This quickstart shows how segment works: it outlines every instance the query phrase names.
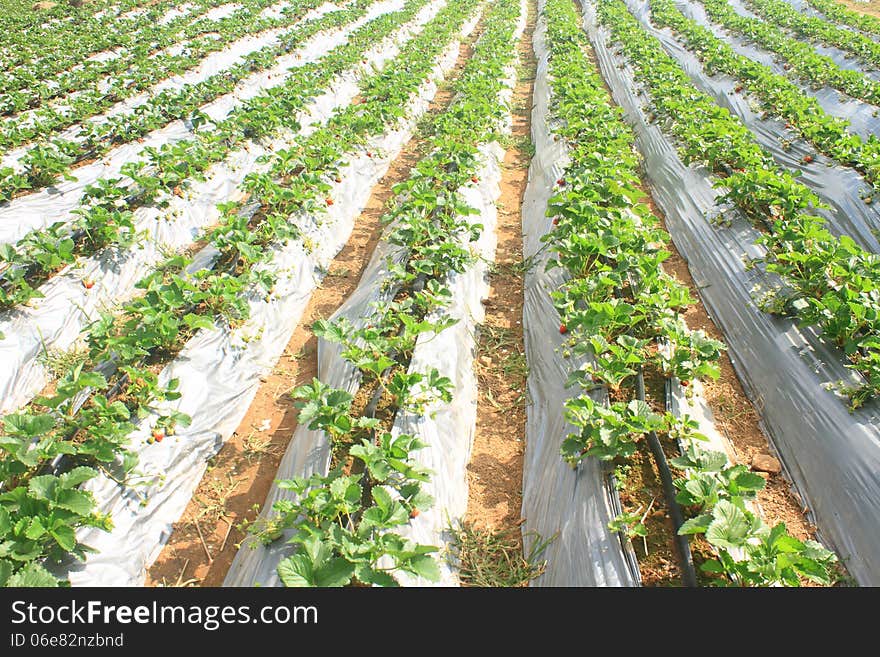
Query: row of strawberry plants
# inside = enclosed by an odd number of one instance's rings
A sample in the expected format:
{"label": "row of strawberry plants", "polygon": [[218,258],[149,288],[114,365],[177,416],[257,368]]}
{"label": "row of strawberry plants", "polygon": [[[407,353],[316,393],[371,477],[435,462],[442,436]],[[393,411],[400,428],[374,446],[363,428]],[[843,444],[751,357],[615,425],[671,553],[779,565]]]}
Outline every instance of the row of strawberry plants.
{"label": "row of strawberry plants", "polygon": [[[50,69],[57,67],[65,58],[61,57],[44,65],[36,63],[20,64],[0,78],[0,110],[4,114],[35,108],[47,100],[84,88],[87,84],[97,82],[104,77],[112,81],[115,76],[124,77],[129,68],[136,65],[147,65],[151,63],[150,55],[181,41],[222,29],[229,22],[230,18],[215,20],[200,19],[193,22],[181,18],[183,25],[176,21],[164,26],[154,24],[146,26],[141,34],[136,34],[130,48],[126,48],[115,57],[87,59],[62,69],[53,74]],[[246,18],[242,12],[238,18]]]}
{"label": "row of strawberry plants", "polygon": [[[560,330],[571,336],[566,348],[574,355],[590,358],[585,366],[570,373],[570,382],[579,386],[582,393],[565,401],[567,421],[576,429],[562,444],[562,454],[573,463],[592,456],[607,461],[631,456],[650,431],[681,441],[687,454],[672,463],[687,473],[675,481],[679,500],[692,516],[678,529],[680,534],[701,534],[719,556],[703,564],[703,570],[718,577],[713,583],[740,585],[798,585],[800,576],[828,584],[828,567],[835,557],[816,543],[792,538],[782,523],[771,529],[745,505],[765,484],[763,479],[701,447],[697,423],[658,412],[637,396],[636,379],[643,370],[663,377],[674,376],[686,384],[701,377],[718,378],[718,358],[723,345],[700,330],[689,330],[680,312],[694,302],[685,287],[663,272],[661,263],[671,254],[663,247],[670,239],[648,207],[643,204],[634,135],[586,53],[587,43],[571,0],[549,0],[544,11],[549,47],[549,74],[555,131],[567,143],[571,160],[547,206],[554,228],[542,238],[554,255],[548,266],[564,267],[568,278],[552,295],[563,322]],[[595,390],[608,389],[612,402],[607,406],[594,400]]]}
{"label": "row of strawberry plants", "polygon": [[842,68],[832,58],[818,54],[811,46],[788,36],[776,26],[762,20],[741,15],[732,8],[727,0],[700,0],[711,18],[733,32],[743,35],[755,43],[777,54],[786,61],[786,69],[815,88],[819,88],[826,85],[837,89],[854,98],[880,105],[880,82],[874,80],[861,72]]}
{"label": "row of strawberry plants", "polygon": [[761,303],[764,310],[794,315],[802,325],[818,327],[823,337],[844,350],[849,367],[863,376],[858,386],[840,384],[839,389],[848,396],[854,408],[880,392],[880,256],[862,249],[848,236],[835,237],[826,227],[823,219],[807,212],[822,205],[814,193],[797,181],[790,171],[778,167],[770,154],[761,149],[748,129],[726,110],[716,105],[709,96],[697,90],[687,75],[654,37],[649,36],[620,0],[599,0],[599,17],[635,68],[635,77],[644,83],[653,113],[662,118],[661,129],[677,138],[684,162],[706,164],[719,179],[717,185],[727,190],[719,202],[729,202],[764,231],[758,242],[766,248],[764,262],[767,271],[777,274],[785,285]]}
{"label": "row of strawberry plants", "polygon": [[[740,55],[727,43],[713,35],[711,30],[688,18],[678,10],[672,0],[651,0],[651,17],[659,27],[670,27],[687,48],[697,53],[709,73],[722,72],[740,81],[735,90],[748,91],[761,100],[763,108],[767,114],[781,118],[822,153],[844,165],[852,167],[862,173],[868,182],[880,190],[880,139],[873,135],[864,140],[859,135],[849,132],[849,121],[828,115],[815,98],[806,94],[784,76],[775,74],[770,68],[745,56]],[[808,154],[803,161],[809,163],[812,158]]]}
{"label": "row of strawberry plants", "polygon": [[[9,141],[30,141],[33,136],[40,135],[40,141],[29,148],[16,163],[20,170],[12,166],[0,168],[0,199],[9,200],[22,194],[32,192],[52,184],[60,177],[75,179],[69,170],[81,163],[102,156],[115,147],[135,140],[177,119],[183,119],[220,96],[232,92],[238,84],[248,77],[273,65],[276,58],[292,50],[300,33],[301,19],[308,11],[321,4],[318,0],[305,0],[284,20],[294,27],[280,36],[277,43],[268,45],[243,57],[243,61],[200,82],[160,92],[130,112],[117,114],[105,120],[90,122],[81,125],[77,136],[72,139],[45,139],[52,131],[82,117],[66,114],[58,127],[42,123],[29,126],[22,132],[11,131],[7,133]],[[82,112],[87,115],[100,108],[84,103]]]}
{"label": "row of strawberry plants", "polygon": [[764,19],[785,27],[813,42],[822,43],[852,53],[873,66],[880,67],[880,44],[874,39],[863,34],[833,25],[822,19],[802,13],[784,0],[743,0],[746,6]]}
{"label": "row of strawberry plants", "polygon": [[[48,76],[78,64],[89,55],[137,42],[146,30],[154,29],[156,24],[176,3],[171,0],[166,0],[151,7],[143,14],[133,18],[123,15],[129,10],[137,8],[139,4],[134,0],[118,3],[103,3],[102,7],[94,6],[75,8],[66,3],[60,3],[47,14],[39,12],[18,18],[19,27],[6,29],[2,33],[3,47],[0,51],[0,66],[7,72],[23,65],[35,67],[34,71]],[[197,6],[208,7],[220,4],[227,0],[213,0],[209,2],[202,1],[194,4],[193,10],[175,23],[181,27],[198,17]]]}
{"label": "row of strawberry plants", "polygon": [[[0,137],[0,155],[11,148],[29,143],[36,139],[46,140],[53,135],[83,120],[97,115],[119,102],[149,89],[167,77],[183,74],[199,66],[207,55],[221,51],[234,42],[248,36],[258,37],[263,31],[285,29],[296,25],[308,11],[322,3],[313,2],[300,2],[289,8],[278,19],[262,19],[244,11],[237,18],[233,16],[217,26],[217,36],[205,37],[188,43],[185,51],[178,54],[146,58],[125,68],[124,79],[119,80],[108,90],[100,80],[93,88],[83,90],[63,100],[60,107],[47,105],[33,112],[7,119],[3,122]],[[171,108],[198,93],[196,89],[205,83],[198,83],[179,90],[162,92],[134,110],[137,115],[152,115],[164,105]],[[117,115],[100,124],[85,127],[85,141],[84,150],[91,151],[91,143],[100,138],[118,141],[117,135],[136,134],[136,130],[126,134],[124,123],[127,117]],[[224,78],[222,72],[212,77],[215,85]],[[57,145],[59,151],[66,151],[63,145]],[[265,46],[262,51],[267,51],[272,46]]]}
{"label": "row of strawberry plants", "polygon": [[[208,240],[219,252],[211,268],[190,273],[188,258],[173,257],[140,283],[145,295],[125,305],[121,314],[104,316],[85,333],[90,347],[90,359],[115,373],[105,377],[96,370],[86,373],[80,365],[63,377],[53,398],[36,400],[31,409],[5,417],[7,435],[0,438],[0,445],[9,448],[0,463],[7,468],[5,482],[11,491],[0,496],[8,512],[25,513],[11,528],[9,559],[16,559],[28,574],[46,575],[33,561],[37,558],[55,558],[64,553],[82,554],[83,546],[70,544],[66,529],[60,542],[56,532],[44,531],[48,514],[54,525],[109,526],[102,516],[79,514],[73,518],[50,516],[57,506],[29,484],[34,479],[66,476],[39,474],[39,463],[48,463],[60,453],[68,454],[68,467],[94,478],[94,466],[121,459],[129,470],[135,466],[134,454],[128,450],[127,439],[133,428],[132,421],[157,401],[174,398],[175,381],[166,390],[158,387],[156,376],[146,367],[170,359],[199,328],[213,328],[217,320],[235,326],[249,315],[246,294],[269,294],[276,275],[260,264],[270,264],[277,245],[300,235],[289,216],[326,207],[324,199],[332,172],[329,165],[313,174],[301,167],[287,168],[293,161],[309,162],[308,158],[343,130],[361,140],[395,122],[402,99],[399,90],[419,85],[408,69],[416,61],[424,75],[430,70],[433,57],[453,38],[462,6],[457,3],[441,10],[420,34],[402,48],[397,58],[386,66],[398,76],[380,73],[362,82],[363,102],[334,116],[327,128],[303,139],[288,150],[275,154],[271,176],[308,179],[295,200],[288,197],[263,199],[255,215],[238,213],[233,203],[224,205],[221,225],[211,231]],[[401,12],[385,16],[354,44],[350,42],[336,51],[342,62],[358,61],[362,52],[415,16],[427,3],[423,0],[408,3]],[[151,441],[160,439],[186,418],[176,414],[159,417]],[[86,388],[94,392],[84,405],[71,407]],[[118,397],[112,402],[105,393],[109,388]],[[36,442],[38,450],[20,448]],[[31,460],[30,465],[19,460],[22,454]],[[385,117],[384,125],[374,117]]]}
{"label": "row of strawberry plants", "polygon": [[808,4],[821,12],[826,16],[842,24],[856,28],[864,32],[880,36],[880,18],[867,14],[849,9],[841,3],[834,0],[805,0]]}
{"label": "row of strawberry plants", "polygon": [[[155,149],[148,149],[144,158],[127,163],[123,169],[128,179],[102,179],[87,187],[73,220],[30,231],[14,245],[0,245],[0,259],[6,266],[0,273],[0,307],[10,307],[40,296],[39,286],[55,273],[78,258],[91,255],[108,246],[129,247],[136,239],[134,211],[140,206],[152,203],[162,204],[170,193],[182,194],[187,185],[202,178],[208,167],[223,160],[234,148],[241,147],[250,140],[264,138],[284,126],[287,118],[305,105],[314,93],[351,62],[335,56],[335,66],[322,68],[322,63],[314,63],[293,69],[283,84],[269,89],[252,99],[220,123],[197,132],[193,138]],[[329,13],[288,35],[284,47],[291,50],[323,30],[342,26],[363,17],[370,2],[356,2],[349,9]]]}
{"label": "row of strawberry plants", "polygon": [[458,191],[472,181],[480,165],[479,145],[494,139],[506,109],[499,100],[504,68],[515,56],[512,42],[520,11],[516,0],[495,2],[485,18],[484,33],[455,86],[457,93],[452,105],[429,125],[429,154],[418,163],[409,179],[395,187],[396,203],[384,219],[392,224],[385,239],[404,250],[404,260],[390,267],[382,288],[389,291],[390,300],[374,303],[370,315],[353,322],[343,318],[315,323],[314,330],[319,337],[342,345],[341,357],[361,375],[359,397],[374,401],[363,404],[344,389],[335,389],[317,380],[293,391],[300,409],[299,423],[326,434],[333,448],[329,473],[279,481],[279,487],[292,492],[294,498],[275,502],[271,513],[252,529],[267,544],[289,531],[293,553],[279,563],[276,571],[286,586],[399,585],[396,575],[407,573],[435,581],[440,573],[431,555],[437,547],[417,544],[396,532],[433,502],[422,488],[430,474],[412,459],[412,452],[423,447],[415,436],[390,430],[399,411],[422,413],[429,407],[452,399],[451,381],[432,368],[424,372],[410,370],[410,362],[420,335],[441,332],[451,323],[433,314],[448,304],[447,275],[463,271],[474,258],[465,244],[476,239],[482,227],[467,220],[470,210]]}

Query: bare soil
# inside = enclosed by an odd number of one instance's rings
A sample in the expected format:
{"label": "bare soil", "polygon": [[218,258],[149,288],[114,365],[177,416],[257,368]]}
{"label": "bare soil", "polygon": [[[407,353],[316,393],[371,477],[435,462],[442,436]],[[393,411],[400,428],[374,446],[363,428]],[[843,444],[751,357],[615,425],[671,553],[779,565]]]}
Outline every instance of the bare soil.
{"label": "bare soil", "polygon": [[863,14],[874,16],[880,18],[880,0],[869,0],[865,1],[851,0],[837,0],[842,4],[848,8]]}
{"label": "bare soil", "polygon": [[504,156],[496,234],[498,241],[495,266],[490,276],[490,293],[484,303],[486,314],[480,330],[475,367],[479,390],[475,438],[468,470],[469,500],[465,523],[479,530],[506,532],[521,545],[521,533],[515,529],[521,524],[522,477],[526,412],[526,366],[522,327],[523,275],[521,205],[528,178],[532,100],[536,63],[531,43],[536,20],[535,6],[530,2],[526,27],[518,44],[518,77],[512,101],[513,124],[510,144]]}

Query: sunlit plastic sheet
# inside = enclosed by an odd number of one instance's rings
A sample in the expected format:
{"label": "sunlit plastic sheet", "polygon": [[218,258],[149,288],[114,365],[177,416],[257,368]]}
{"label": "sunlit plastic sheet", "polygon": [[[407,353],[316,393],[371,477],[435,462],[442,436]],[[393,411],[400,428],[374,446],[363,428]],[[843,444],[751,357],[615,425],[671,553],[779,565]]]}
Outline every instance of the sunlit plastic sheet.
{"label": "sunlit plastic sheet", "polygon": [[[860,71],[865,73],[874,80],[880,80],[880,70],[874,68],[872,64],[859,58],[851,52],[816,41],[810,43],[818,53],[831,57],[843,68]],[[801,13],[814,17],[822,18],[838,28],[860,33],[857,29],[829,20],[802,0],[785,0]],[[766,20],[755,12],[748,9],[742,0],[729,0],[732,7],[740,14]],[[781,28],[790,35],[805,41],[807,40],[786,28]],[[869,38],[877,38],[873,35],[864,34]]]}
{"label": "sunlit plastic sheet", "polygon": [[[849,122],[851,132],[865,139],[871,136],[880,134],[880,113],[877,106],[850,97],[833,87],[825,86],[815,90],[805,82],[794,78],[790,78],[804,93],[814,97],[826,113]],[[776,54],[751,42],[747,38],[712,21],[702,4],[697,0],[676,0],[676,6],[684,15],[711,30],[716,37],[728,42],[737,53],[769,68],[778,75],[786,76],[787,72],[783,65],[785,60],[780,57],[776,59]]]}
{"label": "sunlit plastic sheet", "polygon": [[[487,270],[495,252],[497,211],[495,203],[500,193],[502,147],[495,143],[480,147],[484,164],[477,174],[478,182],[461,189],[465,201],[481,213],[467,219],[484,225],[480,238],[472,247],[478,259],[462,273],[451,275],[446,284],[452,292],[452,303],[434,318],[449,316],[460,321],[438,334],[420,335],[409,370],[423,372],[433,367],[453,381],[454,395],[451,404],[439,404],[423,416],[399,413],[391,431],[396,435],[407,433],[418,436],[427,446],[412,453],[413,460],[434,472],[423,489],[435,498],[434,506],[424,510],[406,526],[396,528],[395,532],[418,543],[441,546],[440,581],[435,583],[401,574],[397,576],[400,584],[414,586],[455,586],[459,582],[454,567],[441,556],[452,539],[449,528],[460,521],[466,512],[468,492],[466,470],[470,456],[476,424],[477,385],[473,369],[476,331],[485,314],[480,300],[488,295]],[[397,292],[394,286],[385,284],[391,277],[387,263],[406,261],[406,251],[381,240],[376,248],[356,290],[333,315],[331,319],[346,318],[357,328],[370,320],[373,304],[392,299]],[[282,538],[266,547],[251,539],[245,542],[233,562],[224,584],[228,586],[281,585],[276,570],[279,562],[291,553],[284,540],[292,535],[288,530]],[[299,425],[279,468],[277,479],[327,473],[330,459],[330,447],[325,434]],[[322,382],[355,393],[360,385],[359,372],[342,358],[340,345],[318,340],[318,376]],[[292,499],[291,493],[272,486],[263,509],[264,515],[271,513],[271,506],[280,499]],[[511,67],[507,83],[512,90],[515,77]],[[524,10],[517,34],[524,28]],[[465,30],[468,34],[476,23],[471,22]],[[502,93],[509,100],[511,91]]]}
{"label": "sunlit plastic sheet", "polygon": [[[77,181],[63,181],[51,187],[14,199],[0,208],[0,244],[15,242],[31,230],[46,227],[58,221],[70,221],[73,210],[78,207],[86,187],[100,179],[122,178],[121,169],[125,163],[137,160],[147,147],[157,148],[191,138],[193,134],[187,121],[176,120],[164,127],[146,135],[143,142],[133,141],[117,147],[93,163],[76,168],[73,172]],[[363,17],[341,30],[323,34],[309,40],[306,48],[299,48],[298,52],[278,58],[271,69],[247,77],[230,93],[221,96],[200,108],[213,123],[224,120],[246,101],[258,95],[268,88],[280,85],[290,76],[289,69],[303,64],[302,58],[308,60],[313,53],[320,55],[345,42],[349,33],[369,20],[402,6],[402,0],[393,0],[372,5]]]}
{"label": "sunlit plastic sheet", "polygon": [[532,139],[535,147],[522,209],[524,243],[523,255],[530,267],[525,276],[523,324],[528,371],[528,397],[522,509],[526,554],[538,539],[553,539],[542,556],[548,561],[544,574],[531,583],[536,586],[633,586],[639,583],[637,567],[617,536],[608,529],[608,522],[615,517],[619,503],[609,481],[607,470],[598,459],[586,458],[574,469],[563,460],[560,450],[563,440],[573,429],[564,419],[564,402],[579,393],[579,389],[565,387],[569,373],[582,363],[575,357],[563,360],[560,351],[566,338],[559,334],[560,319],[549,295],[565,281],[563,267],[544,271],[550,254],[539,238],[552,229],[551,219],[546,216],[546,207],[556,182],[570,162],[564,141],[554,141],[549,114],[550,95],[545,20],[540,17],[533,40],[538,65],[535,84],[532,117]]}
{"label": "sunlit plastic sheet", "polygon": [[[630,10],[639,20],[646,32],[659,40],[666,51],[684,70],[698,89],[711,97],[718,105],[727,109],[748,127],[762,147],[782,166],[801,173],[800,180],[814,192],[831,208],[817,212],[828,220],[828,227],[833,233],[850,235],[861,247],[880,254],[880,244],[872,231],[880,229],[880,207],[865,204],[859,193],[871,187],[857,171],[842,166],[821,154],[810,144],[784,128],[785,121],[771,118],[760,119],[760,110],[753,110],[748,96],[733,92],[739,82],[726,75],[708,76],[701,62],[674,37],[669,29],[658,29],[650,20],[650,7],[647,0],[625,0]],[[807,153],[814,158],[811,164],[805,164],[802,160]],[[790,147],[786,149],[782,144],[781,139],[790,140]]]}
{"label": "sunlit plastic sheet", "polygon": [[[260,379],[275,365],[298,323],[315,287],[319,284],[329,264],[348,239],[355,219],[365,206],[372,188],[411,136],[418,117],[424,113],[437,88],[434,82],[425,82],[412,103],[406,123],[365,145],[365,149],[340,170],[341,181],[328,194],[337,201],[318,217],[303,215],[296,219],[305,236],[278,248],[273,261],[263,266],[279,274],[272,296],[267,300],[260,294],[249,294],[250,320],[234,331],[223,328],[199,331],[179,355],[160,373],[160,383],[178,378],[183,396],[179,400],[158,405],[162,411],[177,410],[192,416],[192,424],[157,444],[146,444],[155,416],[143,421],[130,440],[139,456],[140,485],[122,488],[111,477],[102,475],[85,486],[97,496],[100,511],[111,514],[114,524],[113,532],[87,529],[78,532],[78,540],[98,550],[83,563],[72,564],[62,572],[76,586],[141,586],[147,569],[155,561],[202,477],[208,461],[238,427],[260,385]],[[425,7],[404,31],[412,35],[434,16],[443,4],[439,2]],[[372,62],[387,61],[398,49],[385,47],[372,57]],[[443,62],[450,68],[456,59],[454,51]],[[315,245],[308,252],[303,244]]]}
{"label": "sunlit plastic sheet", "polygon": [[846,403],[822,384],[842,380],[857,382],[856,375],[844,367],[841,351],[823,343],[810,329],[798,329],[792,321],[760,312],[749,293],[756,283],[768,288],[778,281],[762,275],[758,268],[746,270],[742,256],[755,257],[762,252],[753,244],[759,233],[739,217],[727,228],[714,227],[704,216],[714,208],[716,191],[706,169],[684,167],[674,146],[655,124],[649,124],[642,108],[648,99],[638,92],[632,70],[623,57],[609,50],[610,34],[596,25],[594,6],[584,1],[586,26],[603,74],[635,130],[654,198],[665,216],[666,225],[680,254],[685,258],[707,311],[723,333],[735,370],[759,413],[765,430],[782,461],[785,473],[809,507],[809,516],[819,528],[820,539],[831,545],[845,561],[851,575],[862,585],[880,585],[880,418],[875,401],[850,414]]}
{"label": "sunlit plastic sheet", "polygon": [[[170,195],[168,208],[142,207],[135,211],[137,229],[149,232],[149,238],[143,244],[127,249],[107,249],[58,274],[40,288],[44,298],[0,315],[0,330],[7,336],[0,343],[0,412],[8,412],[23,405],[47,383],[46,371],[39,356],[47,350],[65,351],[75,345],[84,327],[102,311],[128,299],[136,292],[135,284],[163,260],[163,253],[182,250],[195,240],[202,229],[219,220],[218,203],[234,199],[239,185],[248,173],[267,170],[268,165],[256,163],[260,156],[288,147],[296,136],[289,132],[262,144],[251,143],[232,153],[222,162],[210,168],[205,181],[195,182],[183,198]],[[330,82],[325,93],[319,96],[297,116],[301,134],[307,134],[326,121],[336,108],[348,104],[359,92],[356,74],[344,73]],[[318,60],[371,17],[399,9],[401,0],[376,5],[377,10],[342,30],[329,35],[319,35],[310,41],[298,65]],[[397,52],[395,47],[374,49],[366,58],[372,65],[380,63]],[[82,283],[88,278],[95,284],[87,290]]]}
{"label": "sunlit plastic sheet", "polygon": [[[108,111],[86,119],[86,123],[103,124],[109,118],[122,114],[128,114],[135,108],[148,102],[155,95],[163,91],[178,91],[186,86],[196,84],[241,62],[245,56],[268,45],[277,43],[281,35],[293,30],[307,22],[339,8],[333,5],[326,4],[307,13],[293,25],[270,29],[245,35],[229,44],[221,50],[209,54],[191,69],[158,81],[147,90],[114,104]],[[19,172],[24,168],[18,160],[31,149],[33,143],[11,150],[3,156],[1,166],[10,166]],[[80,123],[61,131],[55,138],[73,141],[82,141],[77,137],[81,131]],[[97,82],[97,90],[106,94],[116,82],[117,74],[110,74]],[[117,58],[122,53],[104,50],[87,58],[94,61],[104,61]],[[69,102],[81,94],[74,91],[62,100],[52,103],[53,109],[61,111],[69,106]],[[164,49],[160,54],[165,55],[179,54],[187,49],[189,43],[185,41]],[[277,19],[287,3],[279,3],[260,12]],[[40,108],[16,114],[14,118],[23,122],[29,117],[37,117],[44,109]],[[269,9],[277,10],[266,14]]]}

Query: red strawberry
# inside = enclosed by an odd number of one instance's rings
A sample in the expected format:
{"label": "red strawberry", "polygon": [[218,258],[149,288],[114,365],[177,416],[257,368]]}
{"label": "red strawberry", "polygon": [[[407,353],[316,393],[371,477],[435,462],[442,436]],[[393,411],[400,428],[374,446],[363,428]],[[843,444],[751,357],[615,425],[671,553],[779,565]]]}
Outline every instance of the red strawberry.
{"label": "red strawberry", "polygon": [[686,380],[681,380],[680,383],[681,386],[685,387],[689,386],[689,384],[690,382]]}
{"label": "red strawberry", "polygon": [[474,176],[471,177],[471,181],[474,183],[477,183],[478,181],[478,177],[474,175]]}
{"label": "red strawberry", "polygon": [[165,436],[163,431],[162,431],[158,429],[154,429],[152,433],[152,437],[154,438],[156,442],[161,442]]}
{"label": "red strawberry", "polygon": [[94,281],[90,279],[84,279],[82,282],[83,286],[87,289],[91,289],[94,285]]}
{"label": "red strawberry", "polygon": [[558,179],[555,183],[559,186],[564,186],[565,184],[565,180],[563,179]]}
{"label": "red strawberry", "polygon": [[564,323],[560,325],[559,330],[560,334],[566,334],[568,330],[566,325]]}
{"label": "red strawberry", "polygon": [[811,163],[813,161],[813,157],[810,155],[805,155],[802,161],[807,164]]}
{"label": "red strawberry", "polygon": [[559,221],[559,219],[558,218],[554,218],[552,221],[552,223],[554,226],[558,225]]}
{"label": "red strawberry", "polygon": [[412,518],[416,518],[420,513],[419,509],[414,507],[411,511],[410,513],[410,517]]}
{"label": "red strawberry", "polygon": [[332,206],[334,203],[333,199],[328,197],[325,200],[327,206]]}
{"label": "red strawberry", "polygon": [[366,154],[366,155],[368,158],[372,158],[373,155],[371,151],[367,151]]}

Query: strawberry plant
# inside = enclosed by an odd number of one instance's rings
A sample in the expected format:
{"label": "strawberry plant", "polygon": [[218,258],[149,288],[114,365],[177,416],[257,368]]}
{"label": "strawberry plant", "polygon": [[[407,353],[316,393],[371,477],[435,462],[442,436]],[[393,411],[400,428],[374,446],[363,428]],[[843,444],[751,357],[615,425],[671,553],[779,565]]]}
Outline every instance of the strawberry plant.
{"label": "strawberry plant", "polygon": [[[694,87],[687,75],[654,38],[647,35],[621,2],[602,0],[599,4],[599,18],[610,29],[628,59],[636,65],[635,74],[649,92],[652,112],[664,118],[663,129],[679,141],[684,161],[704,163],[718,176],[717,185],[727,190],[721,201],[727,201],[764,231],[759,240],[767,255],[752,262],[781,277],[783,286],[760,303],[766,310],[793,315],[805,326],[816,326],[825,339],[844,348],[848,367],[862,375],[861,385],[838,385],[838,389],[848,397],[854,409],[876,394],[877,330],[873,322],[876,290],[880,287],[875,264],[877,256],[858,247],[849,236],[835,237],[811,211],[818,206],[818,198],[787,171],[776,166],[771,155],[762,150],[746,127]],[[651,5],[662,11],[668,6],[661,0]]]}
{"label": "strawberry plant", "polygon": [[[701,0],[709,16],[727,29],[742,35],[760,46],[778,54],[789,65],[789,74],[797,77],[815,88],[820,88],[825,85],[834,87],[854,98],[860,99],[873,104],[880,104],[880,83],[861,72],[840,67],[832,58],[820,55],[809,45],[788,36],[779,28],[771,23],[741,15],[732,8],[726,0]],[[831,4],[837,4],[830,0],[826,0]]]}
{"label": "strawberry plant", "polygon": [[[473,256],[460,244],[477,238],[480,227],[466,221],[473,212],[456,192],[470,181],[478,165],[476,145],[492,138],[503,106],[497,99],[501,83],[497,74],[514,55],[510,42],[518,13],[517,3],[510,0],[493,5],[485,20],[485,31],[455,86],[459,94],[449,109],[432,120],[429,154],[416,165],[409,179],[395,188],[396,202],[385,218],[391,225],[385,239],[406,249],[406,261],[390,269],[386,287],[397,292],[392,300],[375,304],[371,313],[358,327],[345,320],[316,322],[314,330],[320,337],[343,344],[342,357],[360,371],[362,386],[372,386],[379,400],[376,414],[352,405],[351,393],[330,389],[318,381],[295,392],[309,428],[324,430],[335,446],[330,473],[280,483],[295,493],[294,500],[275,503],[272,513],[253,529],[265,541],[275,540],[286,530],[292,529],[292,554],[278,565],[278,575],[287,586],[340,585],[397,585],[394,573],[402,572],[435,580],[439,574],[432,554],[437,548],[413,544],[393,531],[430,506],[431,500],[420,487],[429,474],[412,461],[409,453],[423,447],[413,435],[392,435],[387,425],[401,408],[423,413],[435,404],[451,400],[451,382],[434,370],[415,372],[408,367],[419,335],[440,331],[452,324],[448,318],[428,319],[448,302],[444,282],[449,271],[463,271]],[[446,6],[438,15],[451,14],[454,30],[476,4],[468,2]],[[414,51],[409,61],[420,59]]]}
{"label": "strawberry plant", "polygon": [[[764,486],[764,480],[741,466],[729,466],[725,456],[705,450],[696,422],[657,410],[640,398],[634,380],[644,369],[678,377],[684,385],[695,379],[718,377],[718,358],[724,346],[701,331],[690,331],[679,312],[693,302],[682,286],[662,272],[661,266],[668,254],[662,247],[669,240],[642,199],[633,135],[586,52],[587,41],[578,24],[578,17],[571,0],[548,0],[542,14],[547,30],[553,132],[566,141],[571,162],[563,173],[564,187],[556,185],[546,213],[559,221],[542,237],[554,254],[547,267],[563,267],[568,278],[551,295],[570,336],[562,352],[583,357],[585,365],[570,372],[569,382],[581,391],[565,400],[565,419],[573,429],[560,446],[563,457],[575,464],[584,458],[627,459],[649,432],[664,435],[682,445],[683,455],[672,463],[685,474],[675,482],[679,500],[692,516],[680,527],[680,534],[701,534],[719,555],[704,566],[713,583],[737,585],[799,585],[801,577],[828,584],[834,556],[816,543],[800,543],[779,528],[770,529],[743,505]],[[620,1],[600,0],[600,18],[611,28],[612,36],[634,52],[646,50],[647,37]],[[642,535],[641,516],[623,514],[610,523],[611,528],[632,537]],[[704,109],[684,92],[677,97],[676,111],[687,115]],[[646,73],[668,82],[671,78],[668,68],[646,66]],[[762,162],[746,150],[737,165]],[[610,390],[610,404],[594,393],[603,389]],[[704,130],[718,131],[705,117],[700,125]],[[694,157],[705,157],[705,151],[694,149]]]}

